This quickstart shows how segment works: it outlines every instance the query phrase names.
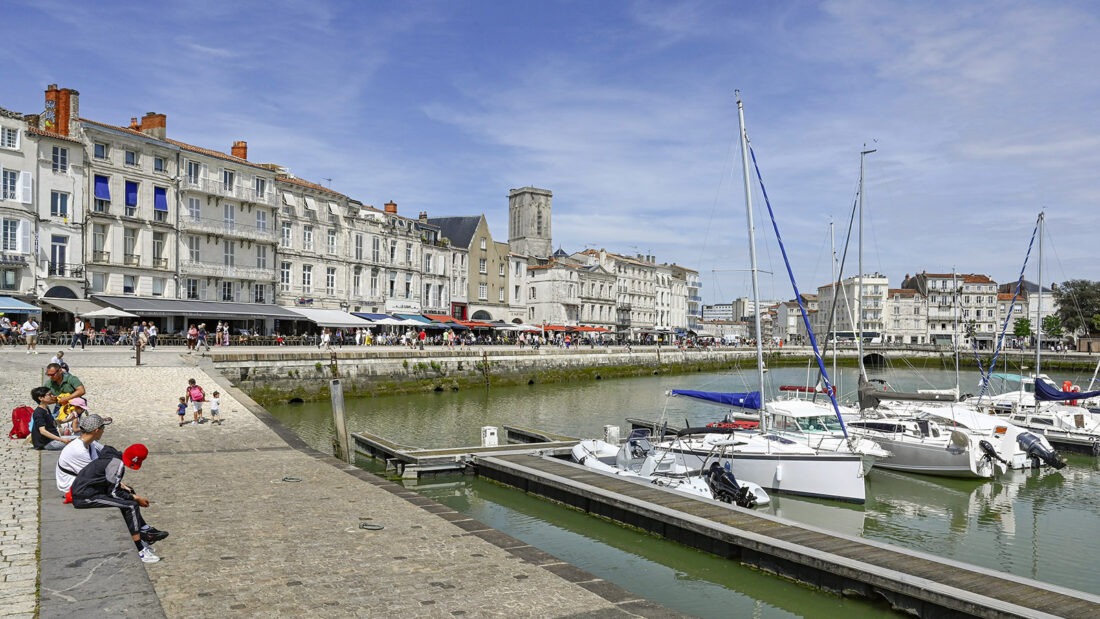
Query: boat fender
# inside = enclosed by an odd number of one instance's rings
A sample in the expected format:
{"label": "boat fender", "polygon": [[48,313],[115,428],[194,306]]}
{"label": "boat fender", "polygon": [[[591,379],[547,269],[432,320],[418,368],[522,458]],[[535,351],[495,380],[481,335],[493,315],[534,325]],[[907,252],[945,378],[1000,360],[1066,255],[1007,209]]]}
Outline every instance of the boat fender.
{"label": "boat fender", "polygon": [[1017,442],[1021,448],[1032,460],[1034,468],[1038,468],[1038,464],[1040,460],[1056,469],[1061,469],[1065,467],[1067,462],[1065,458],[1052,449],[1047,449],[1042,443],[1041,439],[1036,435],[1030,432],[1022,432],[1017,437]]}
{"label": "boat fender", "polygon": [[782,464],[777,464],[775,471],[775,479],[777,482],[781,482],[783,477],[783,469]]}

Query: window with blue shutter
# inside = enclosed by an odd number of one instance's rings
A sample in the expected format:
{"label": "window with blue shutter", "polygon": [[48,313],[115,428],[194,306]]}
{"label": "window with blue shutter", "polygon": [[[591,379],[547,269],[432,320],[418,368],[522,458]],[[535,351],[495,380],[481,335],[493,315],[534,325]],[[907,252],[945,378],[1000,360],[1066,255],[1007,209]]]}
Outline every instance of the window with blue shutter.
{"label": "window with blue shutter", "polygon": [[138,186],[137,182],[125,181],[125,206],[137,206],[137,198]]}
{"label": "window with blue shutter", "polygon": [[96,175],[94,178],[94,194],[96,199],[110,201],[109,181],[108,177]]}
{"label": "window with blue shutter", "polygon": [[158,187],[154,187],[154,209],[158,211],[167,211],[168,209],[166,193],[166,188]]}

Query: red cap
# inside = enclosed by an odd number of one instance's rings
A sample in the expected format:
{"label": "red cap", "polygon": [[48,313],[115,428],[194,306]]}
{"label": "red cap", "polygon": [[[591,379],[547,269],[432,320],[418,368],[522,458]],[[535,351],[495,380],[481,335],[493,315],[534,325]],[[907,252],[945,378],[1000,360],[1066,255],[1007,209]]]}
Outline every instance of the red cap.
{"label": "red cap", "polygon": [[140,469],[142,463],[148,455],[148,450],[146,446],[142,444],[134,444],[126,448],[123,454],[123,461],[126,466],[132,469],[136,470]]}

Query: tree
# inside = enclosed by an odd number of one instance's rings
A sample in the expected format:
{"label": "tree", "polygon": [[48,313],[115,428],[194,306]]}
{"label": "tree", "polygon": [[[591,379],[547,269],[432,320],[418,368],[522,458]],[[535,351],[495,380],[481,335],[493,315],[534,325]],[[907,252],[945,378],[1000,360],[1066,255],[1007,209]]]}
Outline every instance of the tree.
{"label": "tree", "polygon": [[1052,314],[1043,318],[1043,332],[1048,336],[1054,338],[1058,338],[1063,335],[1063,331],[1061,322],[1058,316]]}
{"label": "tree", "polygon": [[1095,316],[1100,315],[1100,281],[1078,279],[1067,281],[1054,288],[1053,293],[1057,309],[1056,314],[1063,328],[1071,333],[1075,333],[1079,331],[1092,332],[1100,332],[1100,324],[1096,324]]}
{"label": "tree", "polygon": [[1030,318],[1018,318],[1014,321],[1013,330],[1013,335],[1019,337],[1027,337],[1032,335]]}

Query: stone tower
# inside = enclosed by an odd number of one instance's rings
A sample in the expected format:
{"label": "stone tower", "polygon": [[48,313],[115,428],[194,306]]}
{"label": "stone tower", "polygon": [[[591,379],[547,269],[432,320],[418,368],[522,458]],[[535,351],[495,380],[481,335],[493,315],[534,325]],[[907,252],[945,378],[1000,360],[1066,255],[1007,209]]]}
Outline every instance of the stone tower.
{"label": "stone tower", "polygon": [[536,258],[546,259],[550,257],[552,251],[551,212],[552,191],[530,187],[509,190],[509,243],[511,251],[515,253]]}

